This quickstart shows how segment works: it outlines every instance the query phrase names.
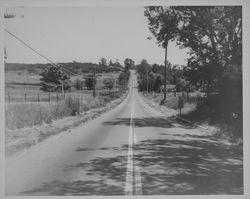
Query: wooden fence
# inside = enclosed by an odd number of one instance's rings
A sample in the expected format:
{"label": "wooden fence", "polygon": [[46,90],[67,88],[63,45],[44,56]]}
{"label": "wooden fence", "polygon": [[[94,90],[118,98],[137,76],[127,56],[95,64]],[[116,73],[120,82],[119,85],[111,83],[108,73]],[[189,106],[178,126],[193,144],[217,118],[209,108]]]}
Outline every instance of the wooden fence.
{"label": "wooden fence", "polygon": [[[57,102],[65,99],[69,97],[74,98],[78,98],[82,99],[86,97],[90,97],[93,96],[93,91],[89,91],[70,93],[49,92],[12,92],[8,91],[6,92],[5,93],[5,103],[18,103],[41,102]],[[97,89],[96,94],[96,96],[105,96],[109,95],[109,92],[107,91],[98,91]],[[115,90],[110,93],[113,94],[119,92],[118,90]]]}

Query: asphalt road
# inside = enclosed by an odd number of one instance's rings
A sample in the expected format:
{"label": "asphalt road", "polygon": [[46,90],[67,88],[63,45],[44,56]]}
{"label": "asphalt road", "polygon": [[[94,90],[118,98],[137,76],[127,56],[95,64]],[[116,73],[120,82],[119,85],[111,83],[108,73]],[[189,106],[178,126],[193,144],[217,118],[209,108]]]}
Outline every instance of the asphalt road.
{"label": "asphalt road", "polygon": [[88,123],[77,127],[68,132],[47,139],[22,154],[6,158],[5,165],[5,188],[7,196],[42,195],[152,195],[227,194],[243,194],[243,172],[242,149],[225,143],[217,139],[209,132],[186,123],[181,123],[173,117],[166,117],[146,104],[136,89],[136,76],[132,73],[129,92],[127,97],[119,106]]}

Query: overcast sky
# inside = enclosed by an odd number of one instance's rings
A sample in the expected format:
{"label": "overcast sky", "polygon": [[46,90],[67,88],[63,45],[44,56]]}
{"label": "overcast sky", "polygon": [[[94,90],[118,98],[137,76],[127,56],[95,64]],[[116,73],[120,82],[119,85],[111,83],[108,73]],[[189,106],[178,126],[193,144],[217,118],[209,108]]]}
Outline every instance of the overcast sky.
{"label": "overcast sky", "polygon": [[[8,8],[5,13],[15,13],[23,15],[24,18],[19,17],[15,19],[5,19],[5,28],[26,42],[42,54],[56,62],[69,62],[73,61],[84,62],[93,62],[98,63],[101,57],[114,60],[118,59],[122,63],[126,57],[134,59],[137,65],[142,59],[147,59],[149,63],[153,63],[164,64],[164,49],[158,46],[155,39],[149,40],[146,38],[151,34],[148,28],[147,19],[143,13],[143,7],[86,7],[70,8],[56,7],[46,8],[38,7],[34,8],[27,7],[23,8]],[[7,51],[7,62],[32,63],[43,63],[47,61],[33,52],[11,36],[5,33],[5,44]],[[170,43],[168,50],[168,60],[173,64],[186,64],[186,50],[180,50],[174,43]]]}

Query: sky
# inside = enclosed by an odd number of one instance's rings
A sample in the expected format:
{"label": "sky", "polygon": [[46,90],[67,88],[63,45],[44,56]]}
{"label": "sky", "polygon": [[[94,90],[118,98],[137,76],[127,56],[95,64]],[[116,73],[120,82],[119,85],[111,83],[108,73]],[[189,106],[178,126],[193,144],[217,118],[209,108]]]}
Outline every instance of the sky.
{"label": "sky", "polygon": [[[102,57],[115,61],[117,58],[121,64],[125,58],[132,58],[137,65],[142,59],[146,59],[150,63],[163,64],[165,50],[161,47],[159,47],[155,39],[149,31],[147,19],[143,13],[145,8],[137,6],[131,7],[12,7],[5,10],[5,13],[16,13],[18,18],[10,19],[5,19],[5,28],[12,33],[24,41],[39,52],[55,62],[70,62],[74,61],[81,62],[91,62],[98,63]],[[47,63],[45,59],[35,53],[5,32],[4,36],[4,40],[7,53],[7,62],[24,63]],[[188,57],[186,49],[180,50],[172,41],[168,48],[168,61],[173,64],[185,65]],[[147,40],[149,35],[154,39]]]}

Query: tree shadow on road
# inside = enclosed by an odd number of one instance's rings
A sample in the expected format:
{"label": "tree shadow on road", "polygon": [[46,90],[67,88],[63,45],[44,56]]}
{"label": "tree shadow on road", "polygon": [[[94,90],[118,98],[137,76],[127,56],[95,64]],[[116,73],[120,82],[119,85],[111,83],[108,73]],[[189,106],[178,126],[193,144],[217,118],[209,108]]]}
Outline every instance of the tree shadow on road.
{"label": "tree shadow on road", "polygon": [[128,150],[128,145],[126,145],[128,144],[124,145],[120,147],[108,147],[94,148],[84,147],[80,147],[76,149],[76,152],[93,151],[97,150],[108,151],[106,150],[111,151],[121,151]]}
{"label": "tree shadow on road", "polygon": [[83,181],[79,180],[75,181],[66,181],[57,180],[47,183],[43,183],[39,188],[35,188],[35,189],[23,192],[22,195],[33,195],[37,196],[41,195],[60,196],[77,196],[96,195],[121,195],[122,191],[123,191],[120,186],[107,184],[103,181],[102,180],[98,181],[90,180]]}
{"label": "tree shadow on road", "polygon": [[[190,134],[174,134],[174,137],[164,136],[164,132],[159,139],[159,137],[144,140],[133,146],[134,154],[134,164],[140,168],[141,172],[143,195],[198,195],[221,194],[243,194],[243,162],[242,147],[227,145],[215,139],[210,135],[203,134],[201,135],[192,134],[192,131],[189,131]],[[73,196],[86,195],[124,195],[126,176],[127,155],[128,145],[113,147],[89,148],[77,148],[75,153],[82,153],[93,150],[103,150],[103,154],[108,156],[97,157],[87,162],[80,161],[65,168],[65,172],[69,170],[85,174],[87,177],[70,181],[71,180],[55,180],[43,183],[40,187],[23,192],[22,195],[69,195]],[[138,127],[159,125],[162,121],[156,121],[151,122],[144,118],[139,118],[135,124]],[[120,120],[109,122],[104,125],[129,125],[129,120],[125,118],[118,119]],[[162,124],[163,128],[168,128],[169,125]]]}
{"label": "tree shadow on road", "polygon": [[[132,123],[134,126],[135,127],[150,127],[167,128],[171,128],[175,127],[175,124],[178,124],[182,126],[182,128],[187,128],[187,129],[191,128],[195,128],[196,127],[192,124],[184,122],[175,117],[143,117],[141,118],[132,118]],[[113,125],[130,126],[131,124],[131,118],[116,118],[115,120],[109,121],[104,122],[103,125]]]}
{"label": "tree shadow on road", "polygon": [[242,148],[222,145],[221,143],[217,143],[198,140],[162,140],[149,140],[143,141],[135,146],[136,155],[134,160],[139,167],[142,168],[142,173],[143,193],[146,195],[180,195],[184,194],[186,195],[193,194],[191,195],[226,194],[243,194],[243,173]]}
{"label": "tree shadow on road", "polygon": [[[82,174],[83,172],[87,176],[81,180],[66,181],[62,180],[55,180],[48,182],[43,183],[40,187],[25,191],[20,194],[23,195],[40,195],[75,196],[98,195],[124,195],[126,169],[127,157],[125,154],[124,156],[104,157],[97,157],[93,159],[88,162],[80,162],[76,163],[64,168],[65,172],[72,170],[77,171]],[[118,150],[116,146],[115,149],[111,148],[101,148],[101,150]],[[86,150],[82,149],[82,151],[88,151],[92,149],[86,147]],[[126,146],[120,148],[121,151],[126,149]],[[77,150],[77,152],[81,152],[81,150]]]}

